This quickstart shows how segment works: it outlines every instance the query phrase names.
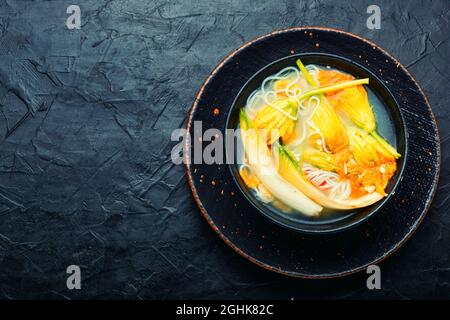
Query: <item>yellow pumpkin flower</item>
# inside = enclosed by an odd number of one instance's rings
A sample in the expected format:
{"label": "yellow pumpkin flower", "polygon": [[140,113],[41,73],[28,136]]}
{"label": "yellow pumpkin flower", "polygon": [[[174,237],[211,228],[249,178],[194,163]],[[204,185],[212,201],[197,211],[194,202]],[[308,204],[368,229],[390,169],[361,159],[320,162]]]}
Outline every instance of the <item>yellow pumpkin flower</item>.
{"label": "yellow pumpkin flower", "polygon": [[341,121],[336,113],[332,107],[328,103],[327,99],[320,98],[320,104],[315,111],[312,117],[313,127],[313,131],[316,130],[322,134],[326,144],[330,151],[334,152],[339,149],[348,145],[348,140],[345,129]]}
{"label": "yellow pumpkin flower", "polygon": [[[367,93],[362,85],[357,85],[359,86],[348,87],[344,89],[327,93],[326,95],[330,102],[335,108],[343,111],[357,126],[373,136],[379,145],[396,158],[400,158],[400,154],[383,138],[376,132],[376,125],[375,116],[371,107],[369,104]],[[318,76],[320,84],[326,86],[332,84],[336,84],[355,79],[350,75],[339,72],[330,70],[320,70]]]}
{"label": "yellow pumpkin flower", "polygon": [[257,128],[263,131],[268,144],[272,144],[280,138],[287,140],[294,130],[294,120],[297,113],[297,106],[298,104],[296,100],[292,98],[275,101],[273,105],[268,105],[262,108],[256,115],[254,122]]}

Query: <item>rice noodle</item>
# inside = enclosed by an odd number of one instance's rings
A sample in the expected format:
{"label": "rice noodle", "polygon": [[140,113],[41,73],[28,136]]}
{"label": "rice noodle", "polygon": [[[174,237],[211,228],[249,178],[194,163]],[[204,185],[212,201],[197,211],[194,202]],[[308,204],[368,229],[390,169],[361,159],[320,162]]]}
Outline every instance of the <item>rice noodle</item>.
{"label": "rice noodle", "polygon": [[339,181],[339,175],[336,173],[319,169],[309,164],[304,163],[302,168],[307,178],[315,185],[319,188],[323,190],[327,190],[336,186]]}
{"label": "rice noodle", "polygon": [[311,122],[313,121],[307,121],[308,125],[314,130],[307,136],[310,137],[315,134],[318,134],[320,137],[321,145],[323,149],[326,153],[331,153],[331,151],[327,148],[324,136],[320,130]]}
{"label": "rice noodle", "polygon": [[349,179],[344,181],[341,181],[334,187],[330,190],[330,192],[329,196],[336,199],[341,200],[345,200],[349,198],[351,194],[351,187]]}
{"label": "rice noodle", "polygon": [[[315,133],[319,134],[321,138],[322,144],[325,151],[329,153],[330,151],[326,148],[325,139],[323,135],[318,128],[313,125],[312,119],[317,109],[321,105],[320,99],[316,96],[312,96],[308,98],[307,106],[305,106],[302,100],[299,105],[302,109],[302,110],[306,111],[308,117],[305,121],[300,124],[300,122],[296,125],[301,125],[302,127],[301,133],[300,137],[290,144],[290,148],[295,148],[301,145],[304,141],[307,136],[307,125],[311,127],[314,131],[309,134],[308,137]],[[313,105],[314,101],[316,103],[314,107]]]}
{"label": "rice noodle", "polygon": [[328,197],[340,200],[344,200],[348,199],[351,193],[351,186],[349,180],[342,181],[337,173],[332,172],[319,169],[309,164],[304,163],[302,167],[306,177],[318,188],[324,191],[328,192]]}
{"label": "rice noodle", "polygon": [[[274,108],[292,120],[298,120],[297,116],[293,116],[280,108],[273,103],[273,98],[276,98],[278,93],[283,93],[287,97],[296,99],[300,106],[300,102],[298,99],[302,92],[300,88],[293,88],[296,84],[299,85],[301,80],[303,77],[296,67],[286,67],[274,75],[267,77],[263,82],[260,89],[256,90],[247,98],[246,109],[251,117],[254,117],[256,113],[263,105],[257,103],[259,100],[264,102],[264,105],[268,105]],[[273,85],[276,80],[287,80],[289,81],[284,89],[274,90]],[[304,111],[299,108],[298,111],[299,111],[298,115],[304,115]]]}
{"label": "rice noodle", "polygon": [[318,80],[318,78],[317,80],[319,70],[320,70],[317,66],[313,65],[308,65],[307,64],[306,69],[313,78],[317,84]]}
{"label": "rice noodle", "polygon": [[254,118],[261,107],[263,107],[263,104],[259,104],[259,105],[256,103],[257,101],[262,99],[261,95],[260,94],[260,90],[254,90],[247,99],[246,106],[246,110],[249,115],[252,118]]}

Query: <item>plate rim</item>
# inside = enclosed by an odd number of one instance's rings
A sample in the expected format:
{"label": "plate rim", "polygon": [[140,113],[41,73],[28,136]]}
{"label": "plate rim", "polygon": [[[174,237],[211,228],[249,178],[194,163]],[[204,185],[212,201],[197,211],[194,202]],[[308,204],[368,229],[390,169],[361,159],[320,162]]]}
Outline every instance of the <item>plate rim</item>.
{"label": "plate rim", "polygon": [[394,61],[411,79],[416,85],[420,93],[423,97],[430,112],[432,120],[436,129],[437,155],[437,173],[433,182],[433,187],[422,214],[411,227],[407,234],[389,250],[385,252],[382,256],[369,263],[339,273],[321,274],[306,274],[284,270],[280,268],[273,267],[249,255],[238,247],[224,235],[212,220],[203,205],[195,188],[190,168],[188,153],[184,152],[183,157],[186,172],[188,179],[188,184],[198,208],[210,226],[219,236],[222,240],[236,252],[249,261],[265,269],[276,273],[294,278],[307,279],[327,279],[338,278],[354,274],[366,269],[369,265],[378,264],[386,259],[396,252],[415,233],[427,214],[435,197],[441,171],[441,151],[440,134],[436,119],[427,96],[413,75],[390,53],[385,49],[377,44],[367,39],[353,33],[339,29],[329,27],[313,26],[302,26],[275,30],[254,38],[235,49],[222,58],[209,74],[200,87],[191,106],[186,126],[186,135],[184,138],[184,150],[188,150],[190,139],[185,138],[189,134],[194,112],[198,105],[201,96],[206,86],[217,72],[221,69],[223,65],[235,55],[242,50],[256,42],[280,34],[296,31],[315,30],[339,33],[349,37],[355,38],[366,43],[379,50]]}

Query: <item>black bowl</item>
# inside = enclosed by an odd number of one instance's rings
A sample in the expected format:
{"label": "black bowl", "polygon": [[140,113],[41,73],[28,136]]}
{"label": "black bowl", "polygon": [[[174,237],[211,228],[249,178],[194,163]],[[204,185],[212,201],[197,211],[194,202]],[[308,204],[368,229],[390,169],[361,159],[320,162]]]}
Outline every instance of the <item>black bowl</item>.
{"label": "black bowl", "polygon": [[[239,168],[235,152],[227,158],[231,172],[241,192],[255,208],[272,221],[282,226],[296,231],[308,233],[328,233],[341,231],[359,224],[365,221],[374,214],[389,200],[399,181],[404,169],[405,159],[407,155],[407,142],[406,129],[401,110],[390,91],[376,75],[362,65],[348,59],[329,54],[306,53],[287,56],[271,63],[260,70],[244,84],[233,103],[227,119],[227,129],[236,129],[239,122],[239,111],[246,103],[248,96],[259,87],[264,79],[289,66],[296,66],[295,62],[299,58],[306,64],[313,64],[325,67],[329,67],[343,71],[352,75],[356,78],[369,78],[369,89],[381,103],[374,111],[377,122],[378,129],[392,145],[397,147],[398,152],[403,156],[397,162],[398,169],[390,181],[386,189],[387,196],[378,202],[368,207],[355,210],[343,211],[336,211],[324,210],[319,217],[310,217],[300,214],[286,214],[270,205],[259,201],[244,183],[238,172]],[[233,141],[235,146],[238,141]]]}

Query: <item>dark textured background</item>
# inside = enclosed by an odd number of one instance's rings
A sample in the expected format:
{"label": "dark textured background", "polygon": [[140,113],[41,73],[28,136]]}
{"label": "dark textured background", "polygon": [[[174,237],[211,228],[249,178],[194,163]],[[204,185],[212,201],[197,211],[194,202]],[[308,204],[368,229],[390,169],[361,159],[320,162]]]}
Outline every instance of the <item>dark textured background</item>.
{"label": "dark textured background", "polygon": [[[367,7],[374,1],[355,1],[352,5],[339,1],[148,1],[140,0],[42,1],[0,0],[0,298],[18,298],[364,298],[450,298],[450,177],[449,170],[450,62],[450,1],[376,1],[382,12],[381,30],[366,29]],[[397,253],[382,264],[382,291],[368,291],[365,285],[366,274],[331,280],[293,280],[258,268],[235,253],[219,239],[199,213],[188,187],[183,166],[173,165],[170,160],[170,132],[185,123],[190,106],[200,85],[220,59],[245,42],[273,30],[302,25],[316,25],[340,28],[375,41],[399,59],[413,74],[428,95],[440,128],[443,158],[440,186],[430,212],[417,232]],[[66,290],[66,266],[77,263],[82,269],[82,291]],[[65,25],[66,9],[71,4],[81,5],[82,30],[68,30]]]}

